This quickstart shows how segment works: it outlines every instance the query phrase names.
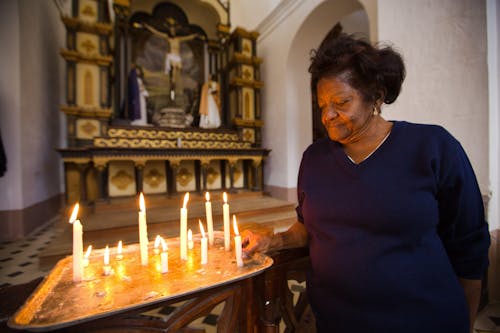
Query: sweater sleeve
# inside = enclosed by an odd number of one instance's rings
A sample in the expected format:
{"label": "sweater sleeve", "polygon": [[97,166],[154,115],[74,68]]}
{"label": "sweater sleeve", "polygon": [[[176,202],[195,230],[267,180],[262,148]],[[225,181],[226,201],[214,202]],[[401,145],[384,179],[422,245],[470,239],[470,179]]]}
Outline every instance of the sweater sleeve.
{"label": "sweater sleeve", "polygon": [[437,196],[439,207],[439,215],[440,219],[438,231],[455,272],[458,277],[470,279],[481,279],[488,266],[488,251],[490,240],[488,225],[485,220],[483,201],[475,175],[467,155],[459,143],[453,139],[452,148],[448,147],[442,157],[438,174],[438,191]]}

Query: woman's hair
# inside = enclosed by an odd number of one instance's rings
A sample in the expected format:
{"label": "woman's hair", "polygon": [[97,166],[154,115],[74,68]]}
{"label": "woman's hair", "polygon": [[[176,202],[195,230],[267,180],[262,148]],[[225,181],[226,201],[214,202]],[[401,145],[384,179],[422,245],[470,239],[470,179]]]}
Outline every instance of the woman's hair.
{"label": "woman's hair", "polygon": [[311,85],[314,97],[318,81],[323,78],[343,75],[351,86],[358,91],[366,102],[373,102],[380,98],[380,93],[384,95],[383,103],[390,104],[396,100],[399,94],[406,74],[403,60],[401,55],[389,46],[378,48],[361,38],[357,38],[352,35],[341,33],[341,27],[337,24],[324,39],[317,50],[311,51],[311,63],[309,69],[311,76]]}

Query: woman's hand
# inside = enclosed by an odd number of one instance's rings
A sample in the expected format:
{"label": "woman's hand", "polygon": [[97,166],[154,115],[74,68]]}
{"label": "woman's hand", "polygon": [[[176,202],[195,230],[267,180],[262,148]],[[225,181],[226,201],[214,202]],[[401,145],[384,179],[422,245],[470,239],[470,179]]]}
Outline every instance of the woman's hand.
{"label": "woman's hand", "polygon": [[248,257],[252,257],[254,253],[259,252],[266,253],[264,252],[269,252],[273,237],[273,233],[261,233],[253,232],[250,230],[244,230],[242,233],[242,246],[243,254]]}

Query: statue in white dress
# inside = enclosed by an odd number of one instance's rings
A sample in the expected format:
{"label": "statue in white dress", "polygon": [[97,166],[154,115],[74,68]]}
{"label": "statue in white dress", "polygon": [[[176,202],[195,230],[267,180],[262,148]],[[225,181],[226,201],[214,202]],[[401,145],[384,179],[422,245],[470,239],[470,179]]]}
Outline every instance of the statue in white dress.
{"label": "statue in white dress", "polygon": [[221,126],[220,107],[220,92],[219,85],[216,81],[210,80],[203,85],[201,95],[199,112],[200,116],[199,128],[217,128]]}

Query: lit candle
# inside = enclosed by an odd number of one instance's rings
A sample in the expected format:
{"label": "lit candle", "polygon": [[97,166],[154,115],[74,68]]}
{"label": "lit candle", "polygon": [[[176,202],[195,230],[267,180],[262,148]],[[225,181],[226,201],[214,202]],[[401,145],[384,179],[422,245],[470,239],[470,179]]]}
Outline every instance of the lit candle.
{"label": "lit candle", "polygon": [[82,280],[83,276],[83,237],[82,226],[80,222],[77,218],[79,207],[79,203],[75,204],[75,205],[69,221],[73,226],[73,252],[72,256],[73,262],[73,281],[78,282]]}
{"label": "lit candle", "polygon": [[201,240],[201,263],[202,265],[207,264],[208,258],[207,252],[208,254],[208,249],[207,238],[206,238],[204,229],[203,225],[200,220],[199,223],[199,224],[202,237]]}
{"label": "lit candle", "polygon": [[161,242],[161,236],[159,235],[157,235],[155,239],[154,246],[154,250],[153,250],[155,254],[159,254],[160,253],[159,248],[159,246]]}
{"label": "lit candle", "polygon": [[83,260],[83,266],[85,267],[89,265],[89,259],[92,249],[92,245],[89,245],[86,252],[85,253]]}
{"label": "lit candle", "polygon": [[191,229],[188,229],[187,237],[188,239],[188,249],[193,249],[194,247],[194,245],[192,233]]}
{"label": "lit candle", "polygon": [[109,265],[109,248],[107,244],[106,246],[104,256],[104,264],[103,271],[104,275],[109,275],[111,272],[111,268]]}
{"label": "lit candle", "polygon": [[225,250],[228,251],[230,250],[230,223],[229,218],[230,220],[229,210],[229,206],[227,202],[228,199],[225,191],[223,194],[224,205],[223,203],[223,212],[224,232],[224,240]]}
{"label": "lit candle", "polygon": [[211,247],[212,245],[213,247],[214,239],[213,226],[212,209],[212,205],[211,205],[209,192],[206,192],[205,196],[206,200],[205,206],[206,212],[207,227],[208,237],[208,241]]}
{"label": "lit candle", "polygon": [[139,237],[140,247],[141,265],[146,266],[148,265],[148,244],[147,229],[146,214],[144,197],[142,191],[140,194],[140,210],[138,214],[139,218]]}
{"label": "lit candle", "polygon": [[168,248],[166,243],[164,239],[162,238],[160,238],[162,246],[162,251],[160,256],[161,260],[161,273],[165,273],[168,272]]}
{"label": "lit candle", "polygon": [[239,234],[238,228],[235,215],[233,215],[233,227],[235,236],[234,239],[235,253],[237,265],[238,267],[242,267],[243,265],[242,254],[241,237]]}
{"label": "lit candle", "polygon": [[180,211],[180,256],[182,260],[186,260],[188,259],[187,254],[187,210],[186,206],[189,199],[189,192],[187,192],[184,197],[183,206]]}
{"label": "lit candle", "polygon": [[121,239],[118,243],[117,248],[116,260],[120,261],[121,260],[123,259],[123,253],[122,255],[123,249],[122,249],[123,247]]}

